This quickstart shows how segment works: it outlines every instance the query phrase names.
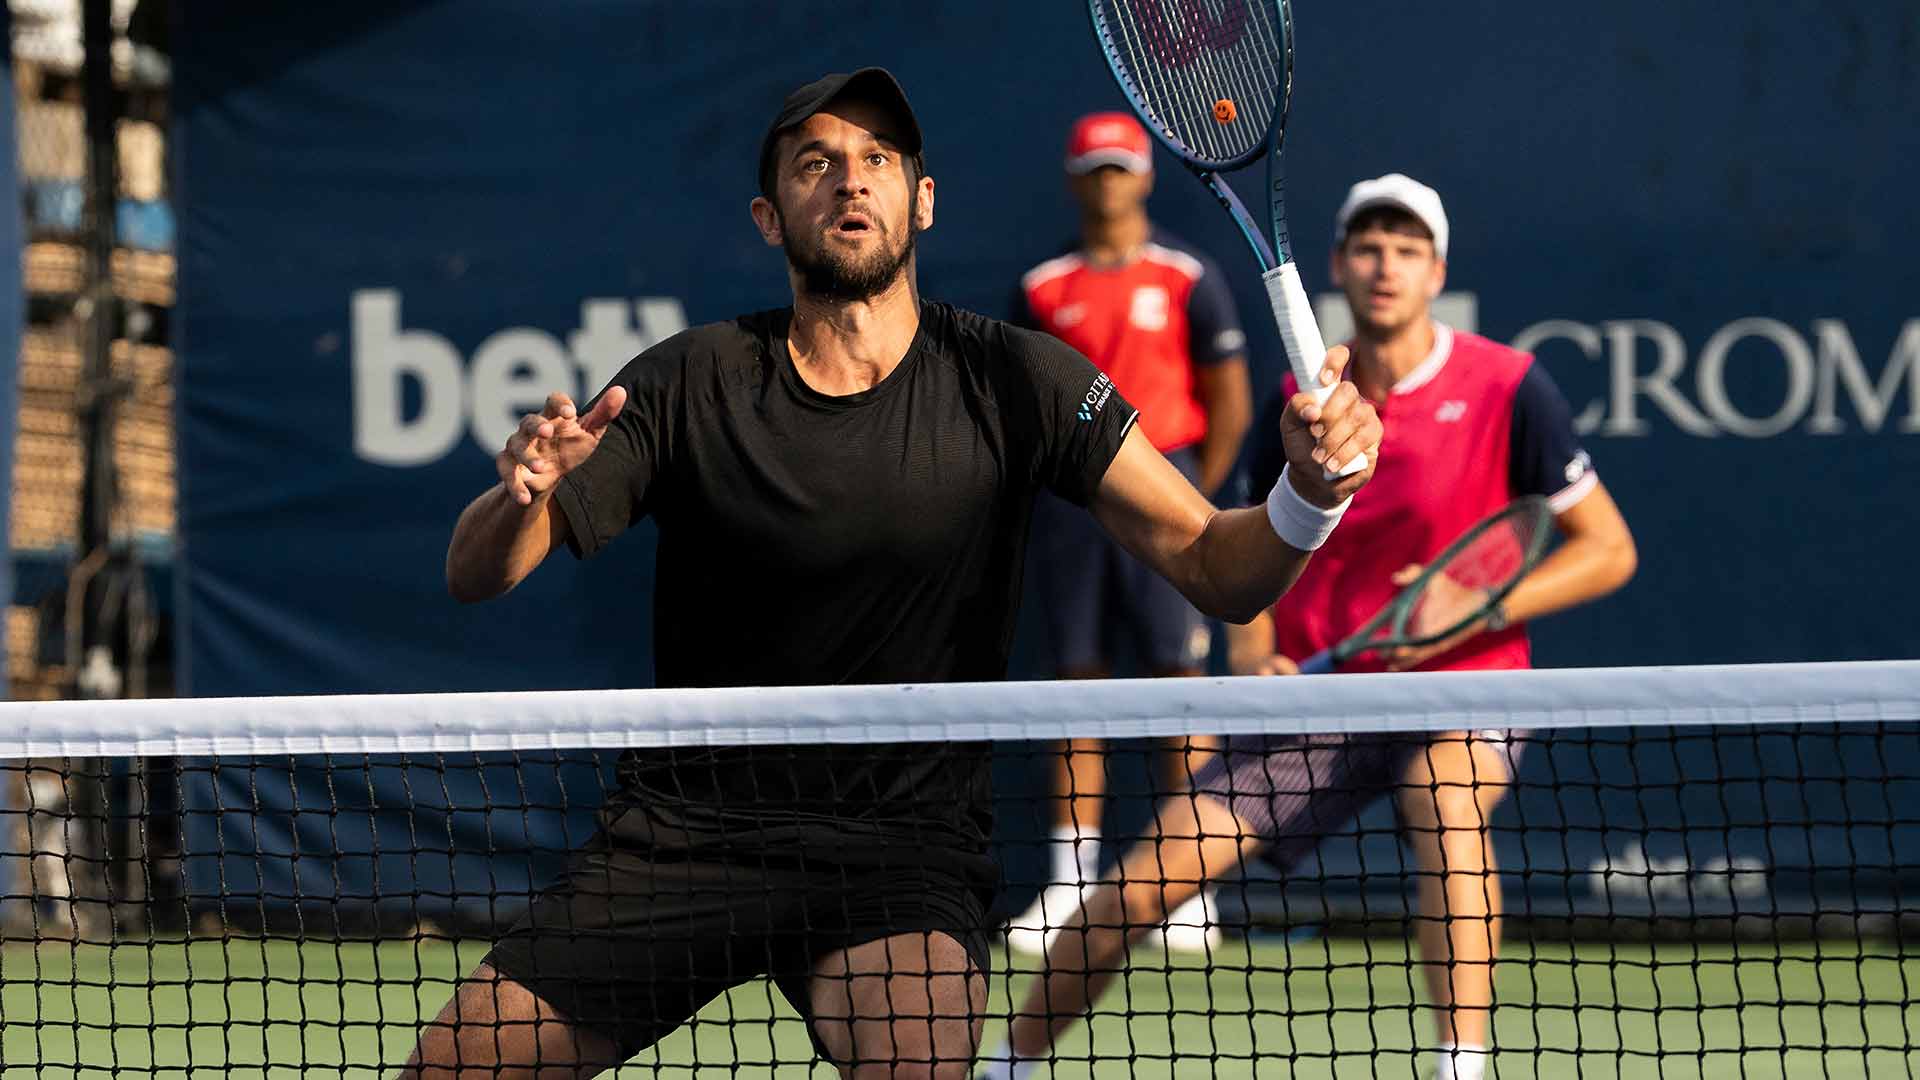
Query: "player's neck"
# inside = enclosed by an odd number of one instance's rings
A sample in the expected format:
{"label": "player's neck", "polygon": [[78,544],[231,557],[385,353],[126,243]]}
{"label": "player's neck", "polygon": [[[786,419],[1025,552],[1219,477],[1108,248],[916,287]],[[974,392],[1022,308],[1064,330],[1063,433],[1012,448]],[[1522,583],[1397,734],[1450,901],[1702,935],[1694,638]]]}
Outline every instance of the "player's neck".
{"label": "player's neck", "polygon": [[1357,329],[1351,345],[1353,378],[1357,388],[1367,399],[1378,402],[1386,400],[1393,387],[1419,367],[1432,353],[1436,337],[1431,318],[1424,314],[1405,325],[1383,333]]}
{"label": "player's neck", "polygon": [[907,353],[918,330],[921,311],[911,262],[894,283],[877,295],[858,301],[827,300],[797,291],[788,333],[788,348],[797,373],[810,388],[827,395],[842,396],[871,389],[890,375]]}
{"label": "player's neck", "polygon": [[1087,261],[1098,266],[1118,266],[1131,262],[1150,238],[1151,225],[1143,207],[1132,212],[1112,217],[1099,217],[1083,213],[1081,224],[1081,250]]}

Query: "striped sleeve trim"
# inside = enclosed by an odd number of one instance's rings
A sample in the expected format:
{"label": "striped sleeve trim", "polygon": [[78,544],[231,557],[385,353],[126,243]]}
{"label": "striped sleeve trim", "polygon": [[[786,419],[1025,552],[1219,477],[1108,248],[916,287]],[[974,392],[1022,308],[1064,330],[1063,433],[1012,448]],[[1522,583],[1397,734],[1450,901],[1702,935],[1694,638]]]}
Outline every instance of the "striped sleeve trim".
{"label": "striped sleeve trim", "polygon": [[1191,281],[1198,281],[1204,274],[1204,265],[1200,260],[1188,254],[1164,245],[1150,242],[1143,249],[1143,257],[1174,269],[1181,273]]}
{"label": "striped sleeve trim", "polygon": [[1598,486],[1599,480],[1596,470],[1588,469],[1577,480],[1547,498],[1548,504],[1553,513],[1558,514],[1565,513],[1586,498]]}
{"label": "striped sleeve trim", "polygon": [[1021,277],[1022,288],[1030,292],[1054,279],[1079,268],[1083,262],[1082,258],[1076,253],[1059,256],[1041,263],[1031,269]]}

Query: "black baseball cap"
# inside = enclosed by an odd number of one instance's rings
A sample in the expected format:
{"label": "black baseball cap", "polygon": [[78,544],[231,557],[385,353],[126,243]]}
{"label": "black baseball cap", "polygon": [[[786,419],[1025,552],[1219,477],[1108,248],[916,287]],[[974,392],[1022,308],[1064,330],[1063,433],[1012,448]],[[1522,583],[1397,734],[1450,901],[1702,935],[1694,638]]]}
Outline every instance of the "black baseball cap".
{"label": "black baseball cap", "polygon": [[789,94],[763,138],[760,149],[758,176],[762,194],[769,194],[774,147],[781,133],[802,123],[837,98],[851,94],[860,96],[891,110],[902,123],[897,135],[903,151],[913,156],[922,153],[922,134],[904,91],[892,74],[881,67],[865,67],[849,73],[833,73],[800,87]]}

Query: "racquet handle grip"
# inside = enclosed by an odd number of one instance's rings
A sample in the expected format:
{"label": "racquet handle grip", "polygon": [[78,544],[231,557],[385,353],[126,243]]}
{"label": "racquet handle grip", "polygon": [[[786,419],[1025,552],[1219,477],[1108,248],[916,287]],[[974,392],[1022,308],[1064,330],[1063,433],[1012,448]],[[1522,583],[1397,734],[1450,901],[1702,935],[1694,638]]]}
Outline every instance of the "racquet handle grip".
{"label": "racquet handle grip", "polygon": [[[1264,273],[1262,277],[1292,372],[1298,385],[1315,396],[1316,401],[1324,402],[1334,389],[1319,383],[1327,350],[1295,263],[1289,262]],[[1348,462],[1338,475],[1351,475],[1366,468],[1366,459],[1362,454]]]}

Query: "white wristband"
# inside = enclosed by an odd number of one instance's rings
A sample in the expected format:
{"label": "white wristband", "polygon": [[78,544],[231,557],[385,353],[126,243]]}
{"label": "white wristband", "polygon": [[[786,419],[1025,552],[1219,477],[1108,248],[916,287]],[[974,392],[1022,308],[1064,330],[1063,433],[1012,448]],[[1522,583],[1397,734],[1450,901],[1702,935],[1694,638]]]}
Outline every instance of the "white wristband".
{"label": "white wristband", "polygon": [[1322,546],[1338,524],[1351,502],[1351,497],[1331,509],[1324,509],[1308,502],[1293,488],[1288,475],[1288,466],[1283,466],[1280,476],[1269,495],[1266,504],[1268,518],[1276,534],[1285,542],[1298,550],[1310,552]]}

